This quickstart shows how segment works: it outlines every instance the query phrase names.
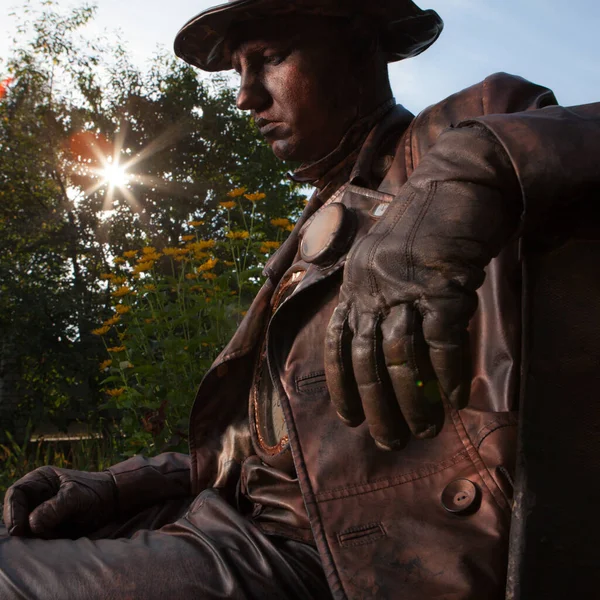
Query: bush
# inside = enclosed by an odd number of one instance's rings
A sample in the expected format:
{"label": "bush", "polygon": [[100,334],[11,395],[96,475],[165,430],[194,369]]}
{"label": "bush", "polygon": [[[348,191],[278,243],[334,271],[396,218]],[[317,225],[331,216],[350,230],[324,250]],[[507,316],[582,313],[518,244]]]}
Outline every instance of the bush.
{"label": "bush", "polygon": [[[168,450],[187,451],[188,416],[194,393],[203,375],[242,319],[249,303],[260,285],[265,258],[277,248],[291,226],[287,219],[274,219],[268,224],[257,218],[256,205],[266,197],[260,193],[248,194],[243,187],[229,193],[229,199],[220,203],[218,211],[226,211],[228,225],[219,239],[201,239],[198,232],[203,229],[204,221],[190,221],[179,245],[159,248],[151,244],[127,251],[113,260],[114,268],[100,277],[110,285],[114,313],[93,333],[103,338],[108,356],[101,361],[100,368],[107,376],[102,382],[107,399],[102,408],[114,415],[115,428],[125,439],[125,455],[144,453],[149,455]],[[266,230],[278,232],[275,239],[268,240]],[[235,222],[242,222],[245,229],[231,229]]]}

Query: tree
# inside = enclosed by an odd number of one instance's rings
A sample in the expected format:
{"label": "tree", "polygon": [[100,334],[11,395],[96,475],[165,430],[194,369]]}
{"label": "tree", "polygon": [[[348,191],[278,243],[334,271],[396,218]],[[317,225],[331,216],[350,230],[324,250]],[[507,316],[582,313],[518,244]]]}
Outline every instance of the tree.
{"label": "tree", "polygon": [[[27,3],[17,30],[18,34],[0,101],[0,351],[0,435],[8,426],[8,414],[16,410],[20,423],[50,420],[63,427],[72,418],[84,418],[105,401],[96,358],[102,354],[102,342],[91,331],[111,316],[111,295],[116,287],[99,276],[111,269],[117,256],[151,243],[159,249],[178,245],[189,221],[203,222],[194,229],[199,239],[227,240],[228,232],[244,229],[245,212],[216,210],[230,190],[243,186],[267,196],[255,209],[256,222],[261,224],[258,241],[281,237],[281,229],[271,224],[271,218],[298,214],[304,201],[297,187],[286,179],[282,166],[258,138],[251,120],[234,108],[234,92],[225,78],[201,79],[190,66],[159,56],[146,74],[129,65],[124,46],[78,38],[81,28],[93,17],[95,8],[85,5],[63,14],[55,3],[45,2],[40,10]],[[234,301],[238,308],[249,301],[252,285],[241,289],[232,270],[227,284],[239,295]],[[264,254],[255,254],[251,272],[243,276],[256,286]],[[172,266],[164,257],[155,267],[166,276]],[[120,173],[122,180],[119,186],[106,173]]]}

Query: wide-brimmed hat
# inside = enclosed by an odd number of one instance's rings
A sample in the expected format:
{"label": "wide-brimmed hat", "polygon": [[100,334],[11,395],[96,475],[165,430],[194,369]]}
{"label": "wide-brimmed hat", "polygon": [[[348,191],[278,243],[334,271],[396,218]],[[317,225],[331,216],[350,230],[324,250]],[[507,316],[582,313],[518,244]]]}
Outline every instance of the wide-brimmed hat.
{"label": "wide-brimmed hat", "polygon": [[257,18],[297,13],[346,18],[361,15],[372,18],[377,24],[383,49],[387,55],[389,63],[418,55],[434,43],[443,29],[443,21],[434,10],[422,10],[409,0],[229,0],[229,2],[203,11],[186,23],[176,36],[174,47],[176,55],[189,63],[206,71],[218,71],[231,69],[231,57],[224,41],[231,24]]}

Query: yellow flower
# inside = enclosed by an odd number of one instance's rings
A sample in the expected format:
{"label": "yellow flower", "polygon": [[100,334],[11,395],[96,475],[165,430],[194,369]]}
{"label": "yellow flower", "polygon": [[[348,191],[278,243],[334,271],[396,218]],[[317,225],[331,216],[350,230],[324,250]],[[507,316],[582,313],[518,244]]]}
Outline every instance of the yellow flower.
{"label": "yellow flower", "polygon": [[191,241],[195,239],[195,235],[183,235],[181,239],[186,242]]}
{"label": "yellow flower", "polygon": [[198,250],[209,249],[214,248],[216,244],[216,240],[201,240],[190,246],[194,250]]}
{"label": "yellow flower", "polygon": [[227,239],[238,240],[243,240],[248,239],[250,235],[248,231],[231,231],[226,234]]}
{"label": "yellow flower", "polygon": [[123,257],[128,258],[133,258],[137,256],[138,250],[131,250],[123,253]]}
{"label": "yellow flower", "polygon": [[233,209],[236,205],[236,202],[234,201],[227,201],[223,202],[220,202],[219,205],[224,208],[228,210],[229,210]]}
{"label": "yellow flower", "polygon": [[106,390],[106,392],[109,396],[114,397],[118,397],[122,395],[125,391],[125,389],[123,388],[118,388],[114,389]]}
{"label": "yellow flower", "polygon": [[187,254],[189,250],[185,248],[168,247],[163,249],[163,251],[165,255],[174,257],[181,256]]}
{"label": "yellow flower", "polygon": [[115,311],[120,315],[126,314],[126,313],[130,312],[131,308],[132,307],[121,304],[119,304],[115,306]]}
{"label": "yellow flower", "polygon": [[156,252],[156,248],[150,246],[142,248],[142,252],[144,255],[151,254],[155,254]]}
{"label": "yellow flower", "polygon": [[225,266],[230,267],[235,266],[236,263],[231,261],[223,261]]}
{"label": "yellow flower", "polygon": [[153,318],[147,318],[144,320],[146,324],[150,324],[155,321],[154,320]]}
{"label": "yellow flower", "polygon": [[153,284],[146,284],[145,286],[144,284],[144,289],[149,292],[156,291],[157,287]]}
{"label": "yellow flower", "polygon": [[258,201],[262,200],[266,197],[266,193],[255,193],[251,194],[245,194],[244,197],[249,200],[249,201],[254,203]]}
{"label": "yellow flower", "polygon": [[198,267],[197,270],[198,272],[209,271],[213,269],[216,265],[218,263],[218,259],[216,258],[212,258],[214,259],[210,259]]}
{"label": "yellow flower", "polygon": [[202,276],[203,279],[208,280],[213,280],[217,278],[217,275],[213,273],[203,273]]}
{"label": "yellow flower", "polygon": [[111,326],[117,324],[120,320],[121,319],[120,315],[117,314],[106,321],[104,322],[104,326],[110,327]]}
{"label": "yellow flower", "polygon": [[118,257],[113,260],[114,264],[117,265],[126,263],[126,261],[125,259],[121,257]]}
{"label": "yellow flower", "polygon": [[122,297],[127,295],[130,294],[132,290],[127,286],[123,286],[112,292],[112,296],[117,297]]}
{"label": "yellow flower", "polygon": [[247,188],[243,187],[242,188],[238,188],[231,191],[227,194],[229,197],[234,198],[244,195],[247,190]]}
{"label": "yellow flower", "polygon": [[291,232],[293,231],[294,227],[295,226],[291,224],[289,225],[285,228],[286,231]]}
{"label": "yellow flower", "polygon": [[281,246],[281,242],[273,241],[266,241],[262,243],[260,248],[260,252],[264,253],[268,253],[279,248]]}
{"label": "yellow flower", "polygon": [[198,227],[204,224],[204,221],[190,221],[189,223],[188,221],[188,225],[192,227]]}
{"label": "yellow flower", "polygon": [[281,246],[281,242],[277,241],[266,241],[261,244],[268,248],[273,249],[277,249]]}
{"label": "yellow flower", "polygon": [[108,359],[99,364],[100,371],[104,371],[105,370],[109,367],[111,366],[113,361],[110,359]]}
{"label": "yellow flower", "polygon": [[197,275],[193,273],[189,273],[185,275],[186,279],[191,280],[196,279],[197,277]]}
{"label": "yellow flower", "polygon": [[110,353],[118,353],[123,352],[127,349],[126,348],[125,346],[119,346],[117,347],[107,348],[107,351]]}
{"label": "yellow flower", "polygon": [[207,252],[199,251],[201,252],[196,251],[194,254],[194,258],[197,260],[202,260],[210,256],[209,255]]}
{"label": "yellow flower", "polygon": [[137,263],[143,263],[151,260],[154,261],[158,260],[162,255],[162,254],[157,252],[153,252],[151,253],[147,253],[138,259]]}
{"label": "yellow flower", "polygon": [[113,276],[112,281],[113,285],[121,285],[125,283],[127,279],[125,278],[127,277],[119,277]]}
{"label": "yellow flower", "polygon": [[150,260],[147,261],[141,262],[136,265],[133,270],[134,273],[140,273],[148,271],[152,269],[156,261]]}
{"label": "yellow flower", "polygon": [[175,256],[175,261],[180,262],[187,261],[187,258],[184,256],[177,256],[176,258]]}
{"label": "yellow flower", "polygon": [[190,291],[196,292],[199,291],[203,291],[203,287],[201,286],[192,286],[190,289]]}
{"label": "yellow flower", "polygon": [[93,330],[90,332],[94,335],[101,336],[105,335],[110,330],[110,326],[105,325],[101,327]]}
{"label": "yellow flower", "polygon": [[116,277],[114,274],[108,273],[104,273],[99,275],[100,279],[104,281],[111,280]]}
{"label": "yellow flower", "polygon": [[272,225],[284,229],[291,225],[289,219],[285,218],[275,218],[270,221]]}

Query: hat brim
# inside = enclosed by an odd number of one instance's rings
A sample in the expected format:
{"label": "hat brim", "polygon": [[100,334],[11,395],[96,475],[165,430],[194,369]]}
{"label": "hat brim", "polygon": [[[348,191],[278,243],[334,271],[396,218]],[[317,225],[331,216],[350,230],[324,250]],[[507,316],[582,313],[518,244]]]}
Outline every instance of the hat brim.
{"label": "hat brim", "polygon": [[182,27],[175,39],[174,46],[175,54],[190,64],[209,72],[228,70],[232,68],[230,55],[224,41],[232,23],[264,17],[298,13],[334,17],[346,17],[363,13],[377,18],[384,25],[381,33],[382,45],[389,63],[416,56],[426,50],[437,40],[443,29],[443,21],[435,11],[419,9],[411,0],[372,0],[367,3],[349,0],[297,0],[293,3],[280,0],[235,0],[201,12]]}

